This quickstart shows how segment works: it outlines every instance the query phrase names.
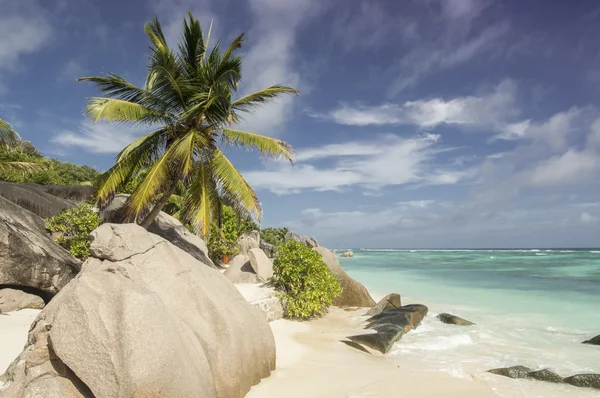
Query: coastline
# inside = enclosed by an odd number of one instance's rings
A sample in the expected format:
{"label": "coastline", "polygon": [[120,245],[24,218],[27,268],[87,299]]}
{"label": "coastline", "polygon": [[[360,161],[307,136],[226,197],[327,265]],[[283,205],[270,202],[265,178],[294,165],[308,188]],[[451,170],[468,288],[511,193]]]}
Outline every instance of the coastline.
{"label": "coastline", "polygon": [[416,371],[396,365],[378,353],[366,353],[345,345],[340,341],[362,329],[361,322],[365,309],[346,310],[336,307],[331,307],[328,313],[321,318],[305,322],[295,322],[281,319],[270,323],[275,338],[277,350],[277,369],[267,378],[251,389],[247,396],[250,398],[301,397],[384,397],[397,396],[400,391],[405,395],[413,397],[429,397],[436,396],[470,398],[488,398],[499,397],[482,380],[471,381],[455,378],[443,372]]}

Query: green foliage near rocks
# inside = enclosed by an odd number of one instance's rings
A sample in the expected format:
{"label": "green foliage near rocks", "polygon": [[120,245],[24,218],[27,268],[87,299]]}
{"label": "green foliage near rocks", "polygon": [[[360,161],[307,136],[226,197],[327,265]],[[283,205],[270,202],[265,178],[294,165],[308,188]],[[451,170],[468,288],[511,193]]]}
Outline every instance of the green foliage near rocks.
{"label": "green foliage near rocks", "polygon": [[281,298],[284,305],[285,317],[292,319],[307,319],[321,315],[337,296],[341,293],[342,289],[337,279],[324,262],[319,253],[296,241],[290,241],[279,245],[279,257],[274,260],[272,283],[281,293]]}
{"label": "green foliage near rocks", "polygon": [[289,231],[289,229],[284,227],[282,228],[276,228],[271,227],[260,230],[261,240],[267,243],[277,246],[285,241],[285,236]]}
{"label": "green foliage near rocks", "polygon": [[100,217],[95,209],[87,204],[81,204],[74,208],[66,209],[57,215],[46,220],[46,228],[57,235],[56,242],[69,251],[75,257],[81,259],[85,259],[90,256],[90,248],[91,240],[88,235],[100,225]]}
{"label": "green foliage near rocks", "polygon": [[221,215],[221,225],[219,226],[217,222],[213,221],[213,223],[207,244],[210,257],[215,261],[219,259],[223,256],[233,256],[240,252],[236,244],[237,241],[240,235],[244,233],[241,227],[241,222],[238,226],[238,216],[234,209],[229,206],[222,206]]}
{"label": "green foliage near rocks", "polygon": [[21,162],[33,164],[38,166],[27,172],[17,169],[10,169],[0,170],[0,180],[15,183],[35,183],[43,185],[94,185],[99,175],[99,174],[94,168],[87,166],[80,166],[72,163],[59,161],[58,159],[50,159],[42,156],[36,148],[30,143],[26,141],[18,141],[15,146],[7,147],[0,147],[0,162]]}

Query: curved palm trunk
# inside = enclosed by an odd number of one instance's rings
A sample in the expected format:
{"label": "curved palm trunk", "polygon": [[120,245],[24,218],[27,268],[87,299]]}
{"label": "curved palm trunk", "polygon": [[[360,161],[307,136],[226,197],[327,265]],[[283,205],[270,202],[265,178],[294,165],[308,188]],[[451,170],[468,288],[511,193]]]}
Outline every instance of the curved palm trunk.
{"label": "curved palm trunk", "polygon": [[144,218],[140,224],[143,228],[148,229],[149,227],[161,211],[168,201],[172,194],[174,194],[177,188],[177,181],[175,180],[168,189],[158,201],[154,206],[148,215]]}

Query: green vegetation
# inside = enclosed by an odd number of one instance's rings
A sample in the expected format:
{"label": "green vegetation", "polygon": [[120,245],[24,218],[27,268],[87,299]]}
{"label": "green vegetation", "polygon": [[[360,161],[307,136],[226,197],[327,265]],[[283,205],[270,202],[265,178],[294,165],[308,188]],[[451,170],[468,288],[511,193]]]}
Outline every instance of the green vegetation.
{"label": "green vegetation", "polygon": [[[8,122],[0,118],[0,173],[6,172],[17,172],[23,175],[28,172],[41,170],[43,168],[39,164],[30,162],[25,159],[11,158],[2,154],[10,154],[17,151],[23,146],[18,134]],[[2,175],[0,174],[0,180],[2,180]]]}
{"label": "green vegetation", "polygon": [[90,248],[91,240],[88,235],[100,225],[100,218],[97,212],[90,206],[86,204],[82,204],[74,208],[67,209],[57,215],[46,220],[46,227],[49,231],[59,234],[55,241],[69,251],[75,257],[81,259],[85,259],[90,256]]}
{"label": "green vegetation", "polygon": [[341,288],[336,278],[324,262],[319,253],[296,241],[290,241],[279,246],[279,257],[274,260],[273,275],[272,281],[275,287],[281,291],[281,297],[284,304],[285,316],[292,319],[306,319],[323,314],[327,307],[332,303],[333,299],[341,293]]}
{"label": "green vegetation", "polygon": [[232,207],[223,205],[220,214],[221,226],[213,222],[211,233],[207,243],[208,250],[213,261],[217,260],[223,256],[233,256],[239,253],[239,249],[236,244],[237,240],[241,235],[246,234],[254,230],[258,230],[258,227],[251,218],[243,218],[238,215]]}
{"label": "green vegetation", "polygon": [[261,240],[267,243],[277,246],[284,242],[285,242],[285,236],[289,231],[289,229],[284,227],[282,228],[276,228],[270,227],[261,230],[260,232]]}
{"label": "green vegetation", "polygon": [[121,151],[114,166],[101,176],[97,192],[98,201],[103,204],[126,183],[142,171],[148,170],[132,193],[127,204],[129,220],[139,220],[141,225],[147,228],[176,191],[180,182],[185,185],[182,201],[186,220],[199,235],[206,237],[220,212],[222,199],[226,199],[239,215],[261,217],[261,207],[257,195],[248,183],[221,150],[222,145],[234,145],[257,150],[264,156],[284,157],[293,162],[293,149],[283,141],[231,128],[239,121],[240,112],[252,111],[255,107],[286,93],[295,94],[296,90],[289,87],[276,85],[234,100],[241,78],[242,59],[238,52],[246,38],[241,34],[223,51],[219,42],[210,48],[210,30],[206,39],[199,23],[191,14],[184,21],[181,45],[174,51],[168,47],[160,23],[156,19],[144,26],[150,43],[147,81],[143,87],[138,87],[113,73],[98,77],[84,77],[79,80],[94,83],[105,96],[90,99],[86,111],[92,120],[147,126],[151,126],[154,131],[136,140]]}

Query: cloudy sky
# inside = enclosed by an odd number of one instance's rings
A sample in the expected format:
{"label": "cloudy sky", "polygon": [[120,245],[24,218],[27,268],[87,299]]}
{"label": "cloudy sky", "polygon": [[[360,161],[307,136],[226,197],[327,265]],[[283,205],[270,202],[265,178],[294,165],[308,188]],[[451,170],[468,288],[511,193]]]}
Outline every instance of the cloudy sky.
{"label": "cloudy sky", "polygon": [[286,225],[304,234],[314,235],[329,247],[600,247],[600,2],[593,0],[563,1],[529,0],[295,0],[0,0],[0,117],[5,118],[46,155],[106,170],[120,149],[142,132],[104,124],[92,125],[81,115],[87,97],[97,94],[92,87],[74,81],[76,77],[114,72],[137,84],[143,83],[148,45],[142,27],[154,14],[162,21],[170,43],[177,43],[183,16],[189,9],[200,18],[206,30],[213,20],[213,35],[226,42],[242,32],[249,34],[244,53],[244,82],[240,94],[277,83],[298,87],[302,94],[265,107],[243,120],[244,129],[281,138],[293,144],[297,154],[297,165],[261,160],[255,153],[231,152],[232,159],[257,190],[264,206],[263,226]]}

